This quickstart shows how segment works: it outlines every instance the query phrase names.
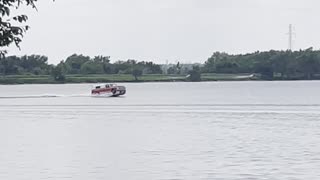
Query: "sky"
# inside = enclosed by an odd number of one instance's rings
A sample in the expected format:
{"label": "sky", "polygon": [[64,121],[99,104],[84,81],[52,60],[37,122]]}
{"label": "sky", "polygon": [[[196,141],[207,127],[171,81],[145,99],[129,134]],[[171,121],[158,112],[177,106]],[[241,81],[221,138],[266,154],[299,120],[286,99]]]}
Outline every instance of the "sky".
{"label": "sky", "polygon": [[318,23],[320,1],[316,0],[54,0],[41,0],[37,5],[38,11],[28,8],[22,8],[18,12],[29,15],[28,25],[32,26],[23,39],[20,50],[14,46],[8,47],[9,55],[22,55],[39,54],[49,56],[49,64],[55,64],[75,53],[91,56],[101,55],[110,56],[112,61],[134,59],[141,61],[153,61],[157,63],[174,63],[178,61],[185,63],[203,63],[216,51],[221,51],[233,54],[246,53],[257,51],[284,50],[288,49],[288,38],[289,24],[293,24],[295,33],[293,44],[293,49],[305,49],[309,47],[320,48],[320,23]]}

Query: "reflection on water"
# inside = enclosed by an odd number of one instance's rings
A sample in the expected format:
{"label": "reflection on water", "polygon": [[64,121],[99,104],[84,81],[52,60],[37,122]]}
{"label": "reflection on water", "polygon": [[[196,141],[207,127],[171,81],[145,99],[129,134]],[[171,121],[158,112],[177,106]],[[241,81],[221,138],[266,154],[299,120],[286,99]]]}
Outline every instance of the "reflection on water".
{"label": "reflection on water", "polygon": [[[135,179],[139,180],[162,179],[318,179],[320,175],[318,168],[320,164],[320,125],[319,121],[320,103],[318,94],[320,87],[319,81],[313,82],[249,82],[207,83],[165,83],[143,84],[127,84],[128,94],[122,98],[93,98],[88,95],[90,85],[42,85],[0,86],[1,97],[0,102],[0,179],[12,180],[21,179],[73,179],[77,180],[120,179]],[[42,96],[42,94],[53,94],[56,96]],[[196,85],[197,89],[189,88]]]}

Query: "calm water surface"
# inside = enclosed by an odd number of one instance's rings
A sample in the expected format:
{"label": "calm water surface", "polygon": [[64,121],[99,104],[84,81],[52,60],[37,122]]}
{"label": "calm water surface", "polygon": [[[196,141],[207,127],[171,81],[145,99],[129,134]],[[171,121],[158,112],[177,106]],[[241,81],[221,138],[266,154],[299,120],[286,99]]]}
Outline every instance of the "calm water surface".
{"label": "calm water surface", "polygon": [[320,81],[299,82],[221,82],[199,83],[164,83],[124,84],[128,91],[127,96],[118,98],[102,97],[89,97],[91,85],[87,84],[75,85],[26,85],[0,86],[0,180],[59,180],[63,179],[82,180],[173,180],[250,179],[320,179]]}

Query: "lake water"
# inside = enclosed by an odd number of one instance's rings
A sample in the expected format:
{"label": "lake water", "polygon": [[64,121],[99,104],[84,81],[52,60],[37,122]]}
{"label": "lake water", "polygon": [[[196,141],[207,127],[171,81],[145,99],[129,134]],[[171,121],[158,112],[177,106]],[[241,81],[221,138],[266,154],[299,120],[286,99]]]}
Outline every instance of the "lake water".
{"label": "lake water", "polygon": [[0,180],[61,180],[66,179],[79,180],[165,180],[262,179],[298,179],[305,180],[320,179],[320,81],[298,81],[296,82],[225,82],[124,84],[127,88],[126,96],[117,98],[107,97],[89,97],[91,85],[87,84],[67,85],[20,85],[0,86]]}

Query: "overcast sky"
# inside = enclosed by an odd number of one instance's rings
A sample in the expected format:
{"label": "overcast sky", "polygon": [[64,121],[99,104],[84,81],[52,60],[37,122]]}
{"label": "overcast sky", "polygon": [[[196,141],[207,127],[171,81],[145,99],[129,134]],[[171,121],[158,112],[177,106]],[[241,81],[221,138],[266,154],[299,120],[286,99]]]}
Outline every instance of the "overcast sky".
{"label": "overcast sky", "polygon": [[20,51],[13,46],[9,48],[9,54],[23,55],[28,54],[40,54],[49,56],[49,63],[56,63],[75,53],[79,53],[92,56],[97,55],[111,56],[112,61],[132,59],[151,61],[159,63],[180,61],[185,62],[204,62],[215,51],[222,51],[230,53],[244,53],[274,49],[279,50],[288,49],[288,38],[287,34],[289,24],[293,24],[295,28],[294,49],[304,49],[312,46],[317,49],[320,47],[320,24],[318,20],[320,16],[320,1],[316,0],[57,0],[53,2],[49,0],[41,0],[38,4],[38,11],[32,10],[22,10],[30,16],[28,22],[31,27],[24,39]]}

